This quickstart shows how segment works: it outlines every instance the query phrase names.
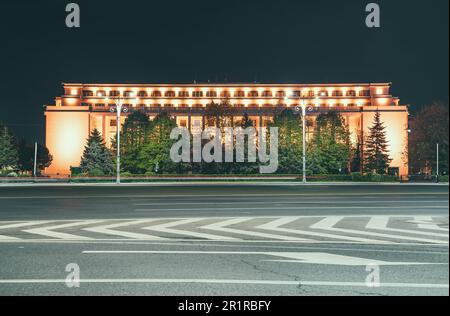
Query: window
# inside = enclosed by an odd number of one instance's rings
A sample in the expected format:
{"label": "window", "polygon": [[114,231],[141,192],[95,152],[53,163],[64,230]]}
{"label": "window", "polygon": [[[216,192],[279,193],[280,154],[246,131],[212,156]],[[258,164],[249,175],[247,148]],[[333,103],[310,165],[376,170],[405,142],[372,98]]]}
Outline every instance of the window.
{"label": "window", "polygon": [[109,97],[116,97],[120,96],[120,92],[118,91],[110,91],[109,95],[111,96]]}
{"label": "window", "polygon": [[116,119],[112,119],[111,121],[110,119],[110,127],[117,127],[117,120]]}
{"label": "window", "polygon": [[161,104],[152,104],[152,107],[156,108],[160,108],[161,106]]}
{"label": "window", "polygon": [[158,98],[162,96],[161,92],[159,91],[153,91],[151,95],[151,97],[157,97]]}
{"label": "window", "polygon": [[98,91],[97,94],[98,97],[105,97],[106,96],[106,92],[102,90],[100,91]]}
{"label": "window", "polygon": [[187,104],[182,104],[178,107],[183,108],[187,108],[190,106]]}
{"label": "window", "polygon": [[214,91],[210,91],[206,92],[206,97],[211,98],[215,98],[217,97],[217,93]]}
{"label": "window", "polygon": [[86,97],[90,97],[94,96],[94,95],[93,91],[89,90],[83,90],[83,96]]}
{"label": "window", "polygon": [[105,107],[105,104],[101,103],[98,103],[94,105],[97,107],[103,107],[101,108]]}
{"label": "window", "polygon": [[356,97],[356,92],[354,90],[350,90],[348,91],[347,92],[347,96],[352,97]]}
{"label": "window", "polygon": [[370,96],[370,90],[361,90],[359,94],[361,96],[368,96],[366,97]]}
{"label": "window", "polygon": [[199,98],[203,97],[203,92],[201,91],[194,91],[193,93],[193,97],[195,98]]}
{"label": "window", "polygon": [[251,104],[247,107],[254,108],[259,107],[258,104]]}
{"label": "window", "polygon": [[182,98],[188,98],[189,96],[189,92],[185,91],[180,91],[178,94],[179,97]]}
{"label": "window", "polygon": [[279,91],[276,93],[276,97],[278,98],[282,98],[286,97],[286,93],[283,91]]}
{"label": "window", "polygon": [[262,106],[268,108],[272,107],[272,104],[265,104]]}
{"label": "window", "polygon": [[173,104],[164,104],[164,107],[167,108],[172,108],[173,106]]}
{"label": "window", "polygon": [[334,91],[333,91],[332,95],[335,97],[342,97],[343,95],[342,91],[336,90]]}
{"label": "window", "polygon": [[165,93],[165,97],[172,98],[174,98],[176,96],[175,92],[171,91],[169,91]]}
{"label": "window", "polygon": [[147,92],[143,91],[139,91],[137,95],[139,97],[147,97],[148,96]]}
{"label": "window", "polygon": [[273,96],[271,91],[264,91],[262,95],[262,97],[272,97]]}
{"label": "window", "polygon": [[231,96],[230,92],[226,91],[223,91],[221,94],[221,98],[230,98]]}
{"label": "window", "polygon": [[132,96],[132,92],[130,91],[125,91],[124,93],[124,97],[131,97]]}
{"label": "window", "polygon": [[194,104],[193,107],[196,108],[203,108],[203,105],[201,104]]}
{"label": "window", "polygon": [[185,128],[187,127],[187,121],[183,119],[181,120],[180,121],[180,127]]}
{"label": "window", "polygon": [[309,97],[314,97],[315,96],[315,92],[313,91],[309,91],[308,94]]}
{"label": "window", "polygon": [[258,92],[256,91],[250,91],[249,93],[249,97],[254,98],[259,96]]}
{"label": "window", "polygon": [[319,92],[319,96],[324,97],[328,97],[328,92],[324,90],[323,90]]}
{"label": "window", "polygon": [[237,97],[241,98],[245,97],[245,92],[243,91],[239,91],[235,92],[235,97]]}

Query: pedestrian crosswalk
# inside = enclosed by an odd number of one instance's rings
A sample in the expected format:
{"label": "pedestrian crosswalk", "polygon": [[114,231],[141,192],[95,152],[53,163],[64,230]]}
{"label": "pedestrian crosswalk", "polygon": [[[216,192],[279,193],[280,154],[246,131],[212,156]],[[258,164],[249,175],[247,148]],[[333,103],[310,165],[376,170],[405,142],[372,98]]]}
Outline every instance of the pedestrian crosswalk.
{"label": "pedestrian crosswalk", "polygon": [[449,244],[449,218],[442,216],[289,216],[276,216],[274,217],[235,217],[217,218],[213,217],[191,218],[159,218],[125,219],[68,220],[54,221],[28,221],[0,222],[0,242],[65,240],[70,241],[121,240],[159,241],[184,240],[198,240],[240,242],[255,241],[274,241],[308,243],[321,242],[378,243],[404,243]]}

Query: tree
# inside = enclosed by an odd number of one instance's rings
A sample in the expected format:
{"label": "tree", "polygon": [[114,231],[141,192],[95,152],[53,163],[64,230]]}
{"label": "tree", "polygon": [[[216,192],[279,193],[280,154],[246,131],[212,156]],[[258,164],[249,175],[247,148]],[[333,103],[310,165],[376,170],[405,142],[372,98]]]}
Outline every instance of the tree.
{"label": "tree", "polygon": [[[141,111],[134,111],[126,119],[121,132],[121,166],[124,171],[135,174],[139,174],[145,171],[138,166],[138,155],[145,143],[150,122],[148,115]],[[116,149],[116,142],[114,142],[114,146]]]}
{"label": "tree", "polygon": [[314,174],[338,174],[349,169],[350,158],[352,157],[352,148],[350,140],[350,133],[348,127],[343,118],[337,111],[331,111],[330,112],[318,115],[316,122],[316,128],[310,145],[308,148],[308,167]]}
{"label": "tree", "polygon": [[290,109],[285,109],[276,114],[270,127],[278,127],[279,139],[279,162],[278,173],[283,174],[298,174],[302,172],[303,168],[302,160],[303,154],[303,143],[302,120],[301,116],[296,114]]}
{"label": "tree", "polygon": [[18,163],[19,158],[18,151],[15,144],[15,140],[13,135],[7,127],[3,125],[0,125],[0,170],[12,170],[16,168]]}
{"label": "tree", "polygon": [[114,170],[114,165],[112,155],[110,151],[106,146],[102,137],[100,133],[97,129],[94,129],[87,140],[87,144],[85,147],[80,166],[83,173],[86,173],[90,175],[109,175],[113,174]]}
{"label": "tree", "polygon": [[386,174],[389,166],[392,160],[389,156],[388,145],[384,123],[381,120],[381,116],[379,111],[377,109],[374,119],[372,127],[368,128],[370,132],[367,138],[365,146],[365,151],[364,168],[366,172],[374,172],[380,174]]}
{"label": "tree", "polygon": [[139,152],[138,157],[138,162],[137,166],[148,174],[174,173],[175,172],[181,173],[183,168],[185,167],[184,164],[177,164],[172,161],[170,157],[170,150],[176,140],[171,140],[170,135],[173,129],[177,127],[176,121],[165,112],[162,112],[151,122],[149,128],[145,143]]}
{"label": "tree", "polygon": [[[22,139],[18,145],[19,157],[18,168],[23,172],[33,172],[34,168],[34,156],[35,150],[34,145],[30,145],[26,143],[26,141]],[[44,145],[38,144],[37,149],[37,172],[39,173],[43,170],[51,165],[53,158],[49,151]]]}
{"label": "tree", "polygon": [[362,147],[363,145],[362,138],[358,132],[357,142],[354,149],[353,156],[352,161],[351,159],[351,164],[350,168],[351,172],[362,172],[363,166],[363,156]]}
{"label": "tree", "polygon": [[436,103],[425,107],[412,117],[410,124],[409,146],[408,150],[409,158],[409,162],[412,172],[419,173],[431,174],[432,170],[436,170],[436,146],[439,142],[440,153],[440,170],[448,174],[449,168],[449,114],[448,105],[441,103]]}

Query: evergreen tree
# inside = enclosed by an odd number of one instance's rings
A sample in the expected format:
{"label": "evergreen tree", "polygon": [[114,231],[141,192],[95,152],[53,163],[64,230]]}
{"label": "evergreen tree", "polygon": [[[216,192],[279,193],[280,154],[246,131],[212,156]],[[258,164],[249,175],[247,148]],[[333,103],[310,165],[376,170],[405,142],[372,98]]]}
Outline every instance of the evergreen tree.
{"label": "evergreen tree", "polygon": [[87,140],[87,144],[84,151],[80,166],[83,173],[86,173],[92,176],[111,175],[114,171],[114,166],[113,159],[111,153],[106,146],[102,137],[100,133],[97,129],[94,129]]}
{"label": "evergreen tree", "polygon": [[375,172],[379,174],[386,174],[389,166],[392,160],[389,156],[388,149],[388,143],[386,137],[386,133],[384,124],[381,120],[381,116],[379,111],[377,109],[374,119],[372,127],[368,128],[370,132],[367,138],[365,146],[365,155],[364,168],[366,172]]}
{"label": "evergreen tree", "polygon": [[17,168],[19,158],[18,151],[15,144],[15,140],[13,135],[7,127],[3,125],[0,125],[0,170],[11,170]]}
{"label": "evergreen tree", "polygon": [[363,160],[362,145],[363,147],[362,141],[360,136],[358,136],[358,139],[356,145],[354,149],[353,158],[351,162],[351,172],[361,172],[363,167]]}
{"label": "evergreen tree", "polygon": [[170,139],[170,135],[173,129],[177,127],[176,121],[165,112],[163,112],[157,116],[154,120],[150,122],[149,130],[146,139],[145,143],[139,152],[138,157],[138,162],[137,166],[148,174],[156,174],[181,173],[184,167],[184,164],[174,163],[170,157],[170,152],[171,148],[176,141]]}
{"label": "evergreen tree", "polygon": [[279,137],[279,161],[278,174],[298,174],[302,172],[303,168],[302,160],[303,154],[303,143],[302,120],[301,115],[297,115],[290,109],[284,109],[274,117],[274,119],[270,126],[271,127],[278,127]]}
{"label": "evergreen tree", "polygon": [[[121,166],[123,171],[135,174],[145,173],[146,171],[138,167],[138,156],[140,151],[145,144],[150,122],[148,115],[141,111],[134,111],[126,119],[121,132]],[[116,140],[113,144],[115,149]]]}
{"label": "evergreen tree", "polygon": [[[34,145],[30,145],[26,143],[26,141],[22,139],[18,145],[19,156],[19,160],[18,164],[19,168],[22,172],[33,172],[34,166],[34,154],[35,150]],[[50,166],[52,162],[53,158],[49,151],[44,145],[38,144],[37,149],[37,171],[39,172]]]}
{"label": "evergreen tree", "polygon": [[350,133],[348,127],[343,118],[338,112],[334,111],[329,112],[318,116],[316,122],[316,127],[312,141],[308,149],[308,167],[314,174],[336,174],[348,171],[350,159],[352,155],[352,148],[350,140]]}

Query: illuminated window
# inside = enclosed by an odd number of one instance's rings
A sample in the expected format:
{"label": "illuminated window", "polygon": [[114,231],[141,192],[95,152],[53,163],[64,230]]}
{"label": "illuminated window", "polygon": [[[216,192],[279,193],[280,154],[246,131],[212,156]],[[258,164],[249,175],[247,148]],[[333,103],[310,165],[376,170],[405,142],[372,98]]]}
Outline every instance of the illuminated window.
{"label": "illuminated window", "polygon": [[83,96],[86,97],[90,97],[94,96],[94,95],[93,91],[89,90],[83,90]]}
{"label": "illuminated window", "polygon": [[361,96],[370,96],[370,90],[361,90],[359,94]]}
{"label": "illuminated window", "polygon": [[110,119],[110,127],[117,127],[117,120],[116,119],[112,119],[111,121]]}
{"label": "illuminated window", "polygon": [[105,107],[105,104],[101,103],[97,103],[96,105],[95,103],[95,107],[101,107],[101,108]]}
{"label": "illuminated window", "polygon": [[161,104],[152,104],[152,107],[156,108],[160,108],[161,106]]}
{"label": "illuminated window", "polygon": [[169,91],[165,93],[165,97],[172,98],[176,96],[175,92],[171,91]]}
{"label": "illuminated window", "polygon": [[203,97],[203,92],[201,91],[194,91],[193,93],[193,97],[195,98],[199,98]]}
{"label": "illuminated window", "polygon": [[158,98],[162,96],[161,92],[159,91],[154,91],[151,93],[151,97],[155,97]]}
{"label": "illuminated window", "polygon": [[356,97],[356,91],[352,90],[348,90],[346,95],[350,97]]}
{"label": "illuminated window", "polygon": [[262,93],[262,97],[272,97],[273,96],[271,91],[265,91]]}
{"label": "illuminated window", "polygon": [[105,97],[106,96],[106,92],[102,90],[100,91],[98,91],[97,94],[98,97]]}
{"label": "illuminated window", "polygon": [[221,94],[221,98],[230,98],[231,96],[230,92],[226,91],[223,91]]}
{"label": "illuminated window", "polygon": [[315,96],[315,92],[311,90],[311,91],[308,92],[308,96],[310,97],[314,97]]}
{"label": "illuminated window", "polygon": [[173,106],[173,104],[164,104],[164,107],[167,108],[172,108]]}
{"label": "illuminated window", "polygon": [[116,97],[120,96],[120,92],[118,91],[110,91],[109,95],[112,97]]}
{"label": "illuminated window", "polygon": [[276,97],[278,98],[282,98],[286,97],[286,93],[283,91],[277,91],[276,93]]}
{"label": "illuminated window", "polygon": [[206,93],[206,97],[211,98],[215,98],[217,97],[217,93],[214,91],[207,91]]}
{"label": "illuminated window", "polygon": [[125,91],[124,93],[124,97],[131,97],[132,96],[132,92],[130,91]]}
{"label": "illuminated window", "polygon": [[259,95],[257,91],[250,91],[248,96],[252,98],[258,97]]}
{"label": "illuminated window", "polygon": [[328,92],[324,90],[323,90],[319,92],[319,96],[323,97],[327,97],[328,96]]}
{"label": "illuminated window", "polygon": [[249,104],[249,106],[247,107],[254,108],[259,107],[259,105],[257,104]]}
{"label": "illuminated window", "polygon": [[180,91],[178,94],[179,97],[182,98],[188,98],[189,96],[189,92],[187,91]]}
{"label": "illuminated window", "polygon": [[184,108],[188,108],[190,106],[187,104],[182,104],[178,107]]}
{"label": "illuminated window", "polygon": [[194,104],[193,107],[196,108],[203,108],[203,105],[201,104]]}
{"label": "illuminated window", "polygon": [[147,97],[148,95],[146,91],[139,91],[137,95],[139,97]]}
{"label": "illuminated window", "polygon": [[332,95],[335,97],[341,97],[343,96],[343,92],[338,90],[334,90],[336,91],[333,91]]}
{"label": "illuminated window", "polygon": [[237,97],[241,98],[245,97],[245,92],[243,91],[239,91],[235,92],[235,97]]}
{"label": "illuminated window", "polygon": [[185,128],[187,127],[187,120],[183,120],[185,119],[181,120],[180,121],[180,125],[179,123],[180,127]]}

